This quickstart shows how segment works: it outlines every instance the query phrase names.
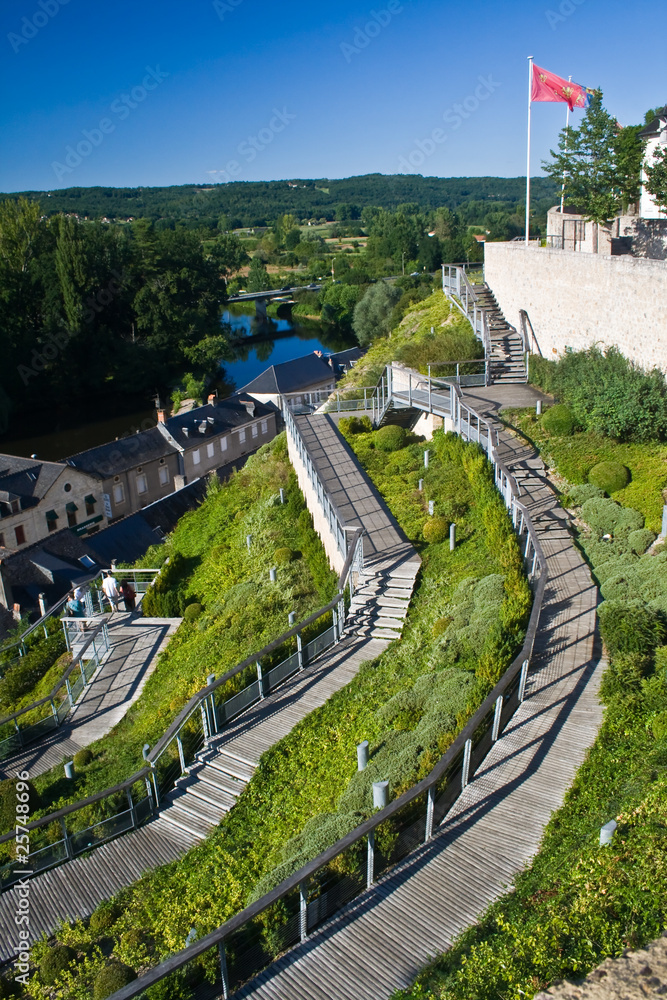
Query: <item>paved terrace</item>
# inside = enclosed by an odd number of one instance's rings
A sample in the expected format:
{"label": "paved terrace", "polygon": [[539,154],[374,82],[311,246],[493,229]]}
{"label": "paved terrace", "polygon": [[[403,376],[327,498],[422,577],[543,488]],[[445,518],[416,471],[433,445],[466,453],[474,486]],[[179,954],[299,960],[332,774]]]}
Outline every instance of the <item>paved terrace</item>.
{"label": "paved terrace", "polygon": [[[547,562],[548,579],[527,689],[527,697],[432,841],[415,853],[299,946],[287,953],[239,992],[238,996],[275,1000],[380,1000],[409,985],[419,970],[479,917],[537,852],[545,824],[562,800],[597,733],[603,713],[597,695],[603,665],[594,628],[598,592],[567,528],[565,517],[548,482],[540,475],[544,464],[535,453],[505,431],[500,430],[500,458],[512,467],[522,482],[522,499],[534,521]],[[538,396],[527,386],[513,385],[477,391],[465,401],[491,416],[501,405],[531,405]]]}
{"label": "paved terrace", "polygon": [[5,778],[25,769],[34,777],[72,758],[76,752],[106,735],[124,716],[140,695],[146,682],[156,667],[158,656],[180,624],[181,619],[145,618],[123,612],[112,615],[108,623],[111,653],[92,677],[85,692],[63,725],[41,740],[1,763],[0,778]]}

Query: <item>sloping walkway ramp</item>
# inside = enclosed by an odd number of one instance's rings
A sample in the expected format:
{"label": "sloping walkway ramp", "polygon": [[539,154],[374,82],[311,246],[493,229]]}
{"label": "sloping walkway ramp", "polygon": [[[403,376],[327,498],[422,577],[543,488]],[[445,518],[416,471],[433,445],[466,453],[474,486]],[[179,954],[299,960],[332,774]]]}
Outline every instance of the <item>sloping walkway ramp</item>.
{"label": "sloping walkway ramp", "polygon": [[112,651],[91,679],[86,690],[65,723],[47,737],[28,747],[22,752],[2,762],[0,778],[8,777],[26,769],[33,778],[70,759],[79,750],[106,735],[124,716],[140,695],[146,682],[157,665],[158,656],[180,624],[181,619],[146,618],[121,612],[111,617],[108,624]]}
{"label": "sloping walkway ramp", "polygon": [[433,839],[299,946],[293,949],[235,995],[269,1000],[384,1000],[397,989],[407,987],[424,964],[443,950],[497,898],[538,849],[544,826],[563,798],[598,731],[602,714],[597,694],[602,666],[595,635],[595,612],[598,596],[588,569],[572,541],[553,491],[539,473],[541,460],[510,435],[500,431],[500,458],[523,476],[522,500],[533,518],[547,562],[548,578],[526,699]]}
{"label": "sloping walkway ramp", "polygon": [[[30,932],[33,940],[52,932],[62,920],[88,917],[100,903],[136,881],[144,872],[178,858],[200,841],[233,805],[235,795],[226,795],[229,777],[238,777],[244,785],[264,753],[310,713],[353,679],[363,662],[376,658],[388,645],[392,636],[373,636],[366,625],[367,608],[363,601],[354,608],[346,623],[346,638],[223,730],[167,800],[159,815],[141,828],[124,834],[89,853],[33,878],[30,882]],[[397,539],[402,545],[400,564],[407,575],[409,597],[419,566],[419,557],[398,528],[374,488],[367,480],[357,496],[350,499],[347,515],[373,535],[375,564],[369,571],[364,589],[371,604],[378,598],[374,571],[393,568]],[[13,957],[17,931],[13,920],[19,903],[16,887],[0,894],[0,963]],[[339,475],[354,479],[360,471],[353,455],[344,447],[339,457]],[[342,441],[334,428],[334,439]]]}

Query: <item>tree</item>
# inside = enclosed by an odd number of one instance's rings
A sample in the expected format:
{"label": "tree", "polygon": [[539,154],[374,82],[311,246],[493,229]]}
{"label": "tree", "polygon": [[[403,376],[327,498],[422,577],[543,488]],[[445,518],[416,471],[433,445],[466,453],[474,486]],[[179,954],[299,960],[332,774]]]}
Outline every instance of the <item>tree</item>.
{"label": "tree", "polygon": [[369,287],[361,300],[355,306],[352,325],[361,346],[366,346],[378,337],[387,336],[390,332],[390,323],[392,311],[402,295],[401,289],[383,281]]}
{"label": "tree", "polygon": [[247,284],[247,290],[250,292],[257,292],[266,290],[271,288],[271,282],[266,268],[260,257],[253,257],[250,265]]}
{"label": "tree", "polygon": [[667,212],[667,147],[660,147],[655,150],[652,163],[647,163],[645,168],[647,179],[645,186],[646,190],[652,195],[656,203],[661,210]]}
{"label": "tree", "polygon": [[26,272],[33,255],[38,233],[41,210],[38,202],[30,200],[22,196],[16,201],[8,199],[0,203],[0,257],[11,271],[22,273]]}
{"label": "tree", "polygon": [[641,170],[644,153],[644,145],[639,136],[642,125],[622,127],[617,134],[615,146],[622,212],[627,212],[629,204],[635,204],[639,201],[641,190]]}
{"label": "tree", "polygon": [[[565,177],[565,189],[569,200],[577,206],[586,219],[598,225],[607,226],[620,209],[622,193],[621,180],[617,159],[618,123],[604,108],[602,102],[602,91],[594,92],[579,129],[567,128],[562,130],[559,139],[559,149],[557,153],[551,150],[552,161],[543,163],[544,170],[555,180],[560,181]],[[597,252],[597,238],[594,246]]]}

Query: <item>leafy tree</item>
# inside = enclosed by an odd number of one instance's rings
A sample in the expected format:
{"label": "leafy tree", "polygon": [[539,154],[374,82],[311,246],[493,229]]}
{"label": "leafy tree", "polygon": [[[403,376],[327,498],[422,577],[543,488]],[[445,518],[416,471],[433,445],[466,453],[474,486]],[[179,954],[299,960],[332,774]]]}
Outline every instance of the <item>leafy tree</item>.
{"label": "leafy tree", "polygon": [[559,138],[559,149],[557,153],[551,150],[552,161],[542,163],[545,170],[554,180],[560,181],[564,177],[568,199],[577,206],[585,217],[596,224],[606,226],[615,216],[621,206],[621,181],[616,154],[618,125],[615,120],[604,108],[602,102],[602,93],[598,89],[592,96],[580,127],[563,129]]}
{"label": "leafy tree", "polygon": [[297,247],[301,240],[301,232],[299,228],[293,227],[286,232],[284,238],[284,243],[287,250],[292,251]]}
{"label": "leafy tree", "polygon": [[17,201],[8,199],[0,203],[0,258],[8,269],[16,273],[25,273],[34,254],[39,229],[40,211],[40,204],[21,196]]}
{"label": "leafy tree", "polygon": [[250,265],[247,284],[248,291],[252,292],[256,292],[271,289],[271,281],[264,263],[259,257],[253,257]]}
{"label": "leafy tree", "polygon": [[351,327],[355,307],[361,296],[362,290],[360,285],[342,283],[340,284],[330,284],[324,293],[322,309],[322,319],[340,326]]}
{"label": "leafy tree", "polygon": [[642,125],[624,127],[617,132],[615,147],[621,203],[621,211],[626,212],[629,205],[639,202],[641,187],[641,170],[644,153],[644,146],[639,136]]}
{"label": "leafy tree", "polygon": [[653,197],[659,208],[663,211],[667,211],[667,147],[662,147],[655,150],[652,163],[647,162],[645,168],[647,179],[645,185],[646,189]]}
{"label": "leafy tree", "polygon": [[389,335],[392,310],[402,296],[401,289],[385,282],[381,282],[370,286],[362,298],[355,307],[353,317],[353,327],[359,342],[362,346],[369,345],[375,338]]}

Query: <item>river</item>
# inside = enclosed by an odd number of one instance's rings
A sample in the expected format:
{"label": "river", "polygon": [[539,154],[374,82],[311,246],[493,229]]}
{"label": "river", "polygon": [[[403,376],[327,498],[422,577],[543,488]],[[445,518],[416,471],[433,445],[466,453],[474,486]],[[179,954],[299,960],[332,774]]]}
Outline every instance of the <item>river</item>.
{"label": "river", "polygon": [[[222,322],[231,328],[231,335],[239,344],[222,363],[225,383],[229,392],[242,387],[271,365],[306,355],[316,350],[328,352],[341,350],[354,345],[354,341],[311,321],[302,326],[285,317],[270,319],[266,327],[260,328],[255,321],[254,306],[251,311],[235,306],[222,314]],[[46,461],[55,461],[155,425],[157,413],[152,405],[128,411],[127,401],[119,401],[118,411],[113,413],[108,399],[105,403],[105,419],[91,419],[91,414],[55,417],[55,424],[48,433],[10,434],[6,440],[0,439],[0,453],[29,457],[34,454]],[[253,343],[243,344],[243,338],[253,337]]]}

